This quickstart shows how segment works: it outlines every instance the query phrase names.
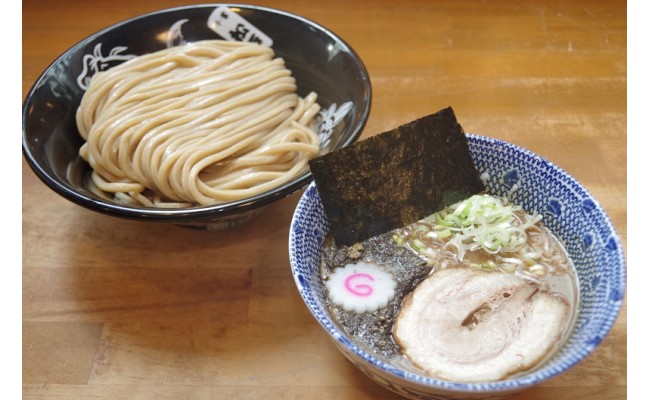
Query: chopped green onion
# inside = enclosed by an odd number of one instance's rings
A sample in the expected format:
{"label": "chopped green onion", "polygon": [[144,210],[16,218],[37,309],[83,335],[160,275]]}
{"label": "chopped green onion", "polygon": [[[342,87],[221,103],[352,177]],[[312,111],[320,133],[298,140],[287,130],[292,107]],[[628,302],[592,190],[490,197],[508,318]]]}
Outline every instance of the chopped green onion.
{"label": "chopped green onion", "polygon": [[457,256],[460,261],[464,260],[465,254],[481,250],[489,254],[510,253],[513,257],[500,257],[498,263],[479,264],[472,267],[489,270],[500,270],[511,273],[524,268],[531,274],[548,274],[547,267],[539,264],[540,254],[535,254],[525,247],[528,240],[527,230],[541,219],[540,214],[527,215],[520,206],[509,204],[506,199],[486,194],[479,194],[470,197],[431,215],[397,232],[393,237],[393,241],[400,245],[406,245],[429,261],[437,256],[437,248],[442,245]]}

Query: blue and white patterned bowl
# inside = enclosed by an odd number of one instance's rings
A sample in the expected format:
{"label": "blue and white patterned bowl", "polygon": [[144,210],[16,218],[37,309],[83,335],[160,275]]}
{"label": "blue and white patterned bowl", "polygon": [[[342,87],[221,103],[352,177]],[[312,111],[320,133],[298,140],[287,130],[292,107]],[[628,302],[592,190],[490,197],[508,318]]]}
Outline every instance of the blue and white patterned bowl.
{"label": "blue and white patterned bowl", "polygon": [[529,151],[512,144],[478,135],[468,134],[470,150],[478,170],[484,175],[488,191],[493,194],[507,196],[530,212],[535,211],[543,215],[545,223],[565,244],[578,272],[580,297],[577,319],[572,333],[564,347],[543,366],[524,375],[492,383],[461,383],[445,381],[413,373],[387,363],[355,344],[334,322],[324,307],[323,284],[319,278],[318,265],[319,254],[329,226],[317,188],[314,183],[309,186],[299,201],[292,220],[289,239],[289,253],[292,272],[298,289],[308,308],[344,355],[363,372],[381,385],[406,397],[418,399],[496,399],[505,398],[560,374],[578,363],[594,350],[611,329],[621,309],[626,285],[625,261],[620,241],[610,220],[599,204],[583,186],[556,165]]}

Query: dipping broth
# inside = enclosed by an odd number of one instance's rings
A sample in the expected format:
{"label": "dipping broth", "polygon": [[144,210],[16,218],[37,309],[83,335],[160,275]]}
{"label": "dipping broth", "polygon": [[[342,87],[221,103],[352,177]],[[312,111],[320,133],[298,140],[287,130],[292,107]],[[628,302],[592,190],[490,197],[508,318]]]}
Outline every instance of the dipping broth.
{"label": "dipping broth", "polygon": [[[577,314],[578,285],[575,270],[562,244],[541,222],[539,216],[528,214],[505,199],[486,195],[477,195],[415,223],[349,246],[338,246],[331,237],[327,237],[320,261],[320,269],[326,305],[334,321],[361,346],[383,360],[414,372],[454,381],[491,381],[504,379],[535,368],[542,364],[560,348],[568,336]],[[407,307],[412,307],[412,295],[442,270],[449,280],[455,272],[465,274],[457,279],[487,279],[494,282],[494,292],[464,295],[468,298],[487,296],[485,301],[473,299],[480,307],[473,307],[451,327],[453,335],[447,338],[436,337],[443,347],[433,349],[431,354],[417,355],[396,337],[395,327],[397,319],[405,316]],[[528,360],[515,365],[513,360],[539,330],[552,323],[545,320],[545,311],[556,315],[554,331],[546,334],[538,354],[531,354]],[[494,318],[511,318],[524,312],[532,313],[530,307],[548,307],[553,310],[538,309],[538,318],[513,327]],[[464,351],[471,352],[471,348],[492,347],[498,359],[473,363],[473,354],[456,354]],[[460,361],[447,372],[437,370],[440,361],[450,354],[456,355]],[[429,313],[428,319],[435,319],[435,307],[426,304],[410,314],[419,315]],[[393,277],[391,284],[386,284],[376,273],[379,269]],[[509,327],[507,332],[497,333],[489,324]],[[349,301],[359,301],[364,307],[340,301],[347,295]],[[333,286],[343,278],[336,275],[345,275],[345,283],[338,289]],[[479,286],[490,291],[488,281],[476,281]],[[521,337],[512,339],[511,331],[522,330]],[[456,306],[446,305],[444,309],[461,309],[463,301]],[[538,299],[539,306],[530,306],[533,298]],[[494,338],[480,344],[481,336]],[[447,288],[453,280],[438,283]],[[416,329],[412,321],[401,324]],[[515,303],[515,297],[522,297],[521,303]],[[431,329],[448,332],[434,325]],[[456,282],[461,291],[463,282]],[[526,293],[513,288],[525,288]],[[440,319],[452,317],[444,314]],[[522,312],[518,307],[528,307]]]}

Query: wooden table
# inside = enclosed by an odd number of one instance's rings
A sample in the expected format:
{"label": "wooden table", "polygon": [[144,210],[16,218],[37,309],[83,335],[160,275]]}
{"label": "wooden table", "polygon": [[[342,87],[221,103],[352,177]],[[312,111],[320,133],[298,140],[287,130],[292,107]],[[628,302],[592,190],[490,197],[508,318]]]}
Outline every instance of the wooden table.
{"label": "wooden table", "polygon": [[[62,199],[42,184],[23,161],[22,311],[23,399],[110,399],[390,399],[398,397],[362,375],[335,348],[304,305],[295,288],[289,268],[287,241],[290,220],[300,193],[271,205],[265,213],[247,224],[227,231],[203,232],[159,224],[128,221],[96,214]],[[626,2],[589,0],[459,1],[368,1],[332,0],[325,2],[262,1],[258,4],[293,12],[326,26],[342,37],[363,57],[374,85],[372,110],[362,139],[451,105],[466,131],[499,138],[527,148],[553,161],[583,183],[607,211],[626,246],[627,187],[626,152],[627,33]],[[23,96],[49,63],[79,40],[111,24],[138,14],[192,2],[164,0],[134,0],[54,1],[23,0]],[[594,353],[567,373],[514,398],[519,399],[624,399],[627,391],[627,323],[625,306],[614,328]]]}

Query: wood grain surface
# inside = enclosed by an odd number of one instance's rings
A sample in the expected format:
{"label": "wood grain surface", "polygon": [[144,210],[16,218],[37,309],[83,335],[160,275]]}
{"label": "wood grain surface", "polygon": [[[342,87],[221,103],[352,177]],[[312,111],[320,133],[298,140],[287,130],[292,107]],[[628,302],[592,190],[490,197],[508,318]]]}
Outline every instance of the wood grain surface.
{"label": "wood grain surface", "polygon": [[[253,221],[227,231],[194,231],[170,225],[122,220],[93,213],[59,197],[38,180],[23,160],[22,175],[22,393],[27,400],[46,399],[393,399],[398,397],[367,378],[338,352],[302,302],[290,273],[287,245],[289,225],[300,192],[274,204]],[[576,0],[471,1],[366,1],[332,0],[325,2],[299,1],[262,1],[254,3],[295,13],[317,22],[344,38],[360,55],[368,68],[373,88],[372,110],[362,138],[371,136],[451,105],[465,130],[515,143],[547,158],[577,178],[603,206],[611,218],[626,250],[627,214],[627,26],[625,1]],[[113,23],[147,12],[192,2],[163,0],[23,1],[22,98],[39,75],[57,56],[83,38]],[[627,390],[627,309],[625,305],[614,327],[596,351],[566,373],[521,394],[513,399],[625,399]]]}

